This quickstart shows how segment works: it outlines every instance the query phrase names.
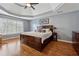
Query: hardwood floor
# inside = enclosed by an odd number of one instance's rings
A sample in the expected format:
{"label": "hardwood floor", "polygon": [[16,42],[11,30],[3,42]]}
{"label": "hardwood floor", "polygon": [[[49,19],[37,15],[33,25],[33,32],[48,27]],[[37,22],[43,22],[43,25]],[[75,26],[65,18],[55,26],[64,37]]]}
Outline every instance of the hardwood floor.
{"label": "hardwood floor", "polygon": [[5,42],[7,43],[0,44],[0,56],[13,56],[20,55],[20,41],[17,39],[12,39],[7,41]]}
{"label": "hardwood floor", "polygon": [[26,45],[22,44],[20,44],[20,40],[17,40],[20,38],[16,39],[6,42],[8,43],[6,44],[0,44],[0,56],[5,56],[3,55],[10,56],[77,56],[77,54],[73,47],[72,48],[72,44],[67,43],[63,42],[59,42],[58,40],[58,42],[54,41],[52,41],[46,46],[42,52],[40,52]]}
{"label": "hardwood floor", "polygon": [[23,56],[24,55],[28,55],[31,56],[29,55],[36,56],[41,56],[39,55],[43,56],[41,55],[46,56],[76,56],[77,54],[71,44],[62,42],[51,41],[53,42],[51,42],[46,46],[42,52],[40,52],[32,48],[31,48],[28,46],[22,44],[22,50],[23,48],[22,53],[24,52]]}

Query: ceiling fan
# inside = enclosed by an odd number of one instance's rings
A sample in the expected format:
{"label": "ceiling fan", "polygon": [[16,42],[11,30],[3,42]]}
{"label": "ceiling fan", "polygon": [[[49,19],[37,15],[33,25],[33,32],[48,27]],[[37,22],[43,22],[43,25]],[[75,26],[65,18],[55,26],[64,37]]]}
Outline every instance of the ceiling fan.
{"label": "ceiling fan", "polygon": [[23,5],[24,4],[14,3],[17,5],[21,7],[24,7],[25,10],[27,7],[31,7],[34,11],[35,9],[34,5],[40,4],[38,3],[26,3]]}

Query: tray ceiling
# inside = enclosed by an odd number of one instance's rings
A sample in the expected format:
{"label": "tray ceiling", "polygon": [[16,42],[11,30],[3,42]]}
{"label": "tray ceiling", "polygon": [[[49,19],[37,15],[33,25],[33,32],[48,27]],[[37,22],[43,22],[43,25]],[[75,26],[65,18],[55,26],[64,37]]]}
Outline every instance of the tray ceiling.
{"label": "tray ceiling", "polygon": [[[25,8],[17,5],[15,4],[17,3],[0,3],[0,12],[1,10],[0,14],[4,14],[12,16],[21,18],[26,19],[33,19],[37,18],[37,16],[47,15],[51,14],[49,15],[54,15],[55,13],[55,15],[59,13],[63,13],[64,11],[64,14],[66,10],[66,13],[69,9],[69,11],[79,10],[78,6],[79,8],[79,4],[72,4],[74,3],[70,4],[56,3],[40,3],[36,5],[34,5],[35,9],[34,11],[33,9],[29,7],[25,9],[23,9]],[[24,3],[19,3],[24,6],[26,4]],[[71,9],[72,9],[73,10],[71,10]]]}

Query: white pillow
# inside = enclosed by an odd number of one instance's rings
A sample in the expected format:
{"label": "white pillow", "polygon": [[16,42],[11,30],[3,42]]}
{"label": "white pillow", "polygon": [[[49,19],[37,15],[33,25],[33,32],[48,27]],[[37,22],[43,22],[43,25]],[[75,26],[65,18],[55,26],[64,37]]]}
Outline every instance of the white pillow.
{"label": "white pillow", "polygon": [[46,32],[50,32],[50,30],[48,29],[41,29],[44,30]]}

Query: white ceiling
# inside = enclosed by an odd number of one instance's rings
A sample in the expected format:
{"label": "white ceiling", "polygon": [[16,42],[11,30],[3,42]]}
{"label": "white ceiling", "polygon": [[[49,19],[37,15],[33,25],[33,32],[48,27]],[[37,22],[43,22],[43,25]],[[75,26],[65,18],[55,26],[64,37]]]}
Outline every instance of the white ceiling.
{"label": "white ceiling", "polygon": [[[24,9],[24,8],[17,5],[13,3],[3,3],[5,4],[1,3],[0,5],[6,9],[7,10],[13,13],[23,15],[27,15],[32,16],[40,14],[48,11],[53,10],[57,7],[58,4],[59,6],[59,3],[40,3],[33,7],[35,7],[35,10],[34,10],[31,8]],[[52,6],[52,7],[51,8],[51,6]]]}
{"label": "white ceiling", "polygon": [[[0,10],[1,11],[0,14],[6,14],[6,15],[9,15],[14,17],[23,18],[23,19],[28,19],[28,20],[31,20],[37,18],[39,16],[43,17],[44,15],[46,17],[50,15],[57,15],[57,14],[66,13],[66,12],[72,12],[72,11],[76,11],[79,10],[79,4],[77,3],[76,4],[70,3],[69,5],[68,3],[64,3],[64,4],[63,3],[40,3],[34,6],[35,7],[35,10],[32,9],[32,8],[26,8],[25,10],[23,7],[21,7],[15,4],[15,3],[0,3]],[[46,16],[46,15],[48,15]]]}
{"label": "white ceiling", "polygon": [[79,3],[65,3],[67,4],[62,4],[64,5],[60,7],[57,11],[60,13],[67,13],[68,12],[79,11]]}

